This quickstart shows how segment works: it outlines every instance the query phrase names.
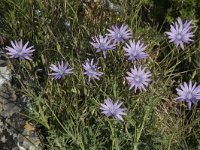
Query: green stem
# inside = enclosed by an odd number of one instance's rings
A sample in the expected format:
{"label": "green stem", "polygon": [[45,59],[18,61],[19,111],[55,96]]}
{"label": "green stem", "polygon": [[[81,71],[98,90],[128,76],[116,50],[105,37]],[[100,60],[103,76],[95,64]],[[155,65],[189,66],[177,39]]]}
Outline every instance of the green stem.
{"label": "green stem", "polygon": [[[137,143],[138,143],[142,133],[145,123],[146,119],[148,115],[149,109],[147,109],[144,116],[142,124],[139,130],[139,133],[138,131],[136,135],[136,139],[135,143]],[[138,150],[138,144],[135,144],[134,147],[134,149],[132,150]]]}

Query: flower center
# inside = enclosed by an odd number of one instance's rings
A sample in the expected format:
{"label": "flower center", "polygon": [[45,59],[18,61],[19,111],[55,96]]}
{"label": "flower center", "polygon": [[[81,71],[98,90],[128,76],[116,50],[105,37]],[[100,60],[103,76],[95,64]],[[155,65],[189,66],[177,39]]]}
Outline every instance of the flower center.
{"label": "flower center", "polygon": [[113,114],[115,114],[116,110],[113,106],[110,108],[110,113]]}
{"label": "flower center", "polygon": [[18,52],[22,52],[22,51],[21,47],[19,50],[18,48]]}
{"label": "flower center", "polygon": [[138,52],[134,50],[132,54],[135,58],[136,57],[138,53],[136,53]]}
{"label": "flower center", "polygon": [[94,66],[90,65],[90,69],[89,67],[88,72],[90,75],[94,75],[92,74],[94,73],[96,68]]}
{"label": "flower center", "polygon": [[141,79],[137,74],[135,77],[135,80],[138,84],[141,80]]}
{"label": "flower center", "polygon": [[103,43],[100,43],[99,47],[103,52],[105,49],[105,47]]}
{"label": "flower center", "polygon": [[191,100],[193,97],[193,96],[192,92],[188,92],[186,95],[187,99]]}
{"label": "flower center", "polygon": [[91,71],[95,71],[95,69],[96,69],[94,65],[90,65],[90,69]]}
{"label": "flower center", "polygon": [[121,32],[120,34],[119,32],[117,35],[118,38],[121,38],[122,36]]}
{"label": "flower center", "polygon": [[58,72],[61,76],[64,74],[64,71],[60,69]]}
{"label": "flower center", "polygon": [[182,36],[179,32],[176,37],[178,39],[176,40],[181,40],[182,38]]}
{"label": "flower center", "polygon": [[18,56],[24,55],[23,54],[22,50],[24,49],[20,48],[16,50],[18,51],[17,52]]}

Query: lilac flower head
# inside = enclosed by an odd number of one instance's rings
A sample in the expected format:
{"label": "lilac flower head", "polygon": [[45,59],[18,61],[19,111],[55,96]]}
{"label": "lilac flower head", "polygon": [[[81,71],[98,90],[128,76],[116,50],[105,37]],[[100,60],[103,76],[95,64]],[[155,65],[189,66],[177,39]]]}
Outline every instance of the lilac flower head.
{"label": "lilac flower head", "polygon": [[32,48],[34,47],[33,46],[29,47],[27,47],[29,42],[28,42],[24,45],[22,44],[22,40],[19,41],[21,42],[17,42],[15,39],[14,43],[12,40],[11,43],[12,47],[7,46],[5,49],[9,52],[5,53],[8,54],[10,58],[19,58],[19,60],[23,60],[26,59],[31,61],[33,59],[29,58],[32,56],[32,52],[36,50]]}
{"label": "lilac flower head", "polygon": [[113,42],[116,43],[122,42],[124,43],[126,39],[132,38],[132,33],[128,26],[129,25],[122,24],[120,28],[117,26],[112,26],[111,29],[106,29],[110,32],[106,35],[108,36],[115,41]]}
{"label": "lilac flower head", "polygon": [[126,78],[128,81],[130,85],[130,86],[129,90],[133,88],[134,86],[135,88],[135,92],[136,94],[136,90],[139,89],[141,92],[142,90],[146,91],[145,85],[147,88],[148,86],[148,85],[151,80],[149,77],[151,77],[151,74],[149,70],[148,69],[145,73],[145,69],[147,68],[143,68],[143,70],[141,66],[140,65],[139,70],[134,64],[134,68],[131,68],[131,72],[127,72],[128,76]]}
{"label": "lilac flower head", "polygon": [[101,35],[97,36],[96,36],[92,38],[93,42],[89,42],[98,50],[95,52],[103,52],[104,59],[105,57],[106,59],[106,52],[107,50],[111,50],[115,48],[116,45],[111,43],[111,39],[110,39],[106,36],[104,37]]}
{"label": "lilac flower head", "polygon": [[129,43],[131,44],[127,44],[126,42],[126,47],[124,47],[125,53],[126,51],[125,56],[126,56],[130,57],[127,59],[133,61],[143,59],[149,56],[148,55],[148,54],[143,51],[145,50],[147,46],[144,46],[142,43],[141,44],[139,39],[138,42],[133,41],[135,40],[130,40]]}
{"label": "lilac flower head", "polygon": [[86,72],[82,73],[88,76],[89,83],[91,78],[95,78],[95,79],[99,80],[99,76],[100,76],[104,73],[97,71],[100,67],[98,67],[96,66],[98,65],[93,63],[93,59],[90,61],[88,58],[85,62],[85,64],[83,64],[83,67],[85,71]]}
{"label": "lilac flower head", "polygon": [[60,79],[64,77],[69,74],[72,74],[73,72],[73,70],[72,72],[73,68],[69,68],[68,63],[63,64],[65,63],[62,61],[60,62],[58,62],[57,66],[53,64],[51,64],[49,68],[53,71],[55,72],[48,74],[51,75],[52,75],[54,79]]}
{"label": "lilac flower head", "polygon": [[182,44],[186,43],[189,44],[189,43],[194,40],[190,39],[194,36],[193,32],[191,32],[191,29],[195,27],[193,26],[191,26],[192,21],[186,21],[183,23],[180,17],[178,17],[176,22],[174,24],[170,26],[170,32],[164,32],[167,34],[170,41],[168,42],[173,42],[176,46],[177,48],[180,45],[182,49],[184,49],[184,45]]}
{"label": "lilac flower head", "polygon": [[120,107],[123,103],[122,101],[120,104],[118,99],[114,104],[113,104],[111,99],[109,98],[107,99],[105,99],[103,104],[99,104],[101,105],[100,109],[103,111],[101,112],[107,116],[107,117],[112,116],[116,119],[119,120],[124,121],[122,117],[122,115],[126,115],[127,114],[123,111],[127,110],[127,108],[120,108]]}
{"label": "lilac flower head", "polygon": [[183,101],[188,103],[188,107],[190,111],[191,109],[192,102],[194,104],[197,104],[198,100],[200,100],[200,85],[197,86],[196,82],[193,86],[192,83],[192,81],[189,81],[188,85],[185,81],[184,83],[180,85],[180,89],[176,88],[177,93],[179,97],[176,98],[176,100]]}

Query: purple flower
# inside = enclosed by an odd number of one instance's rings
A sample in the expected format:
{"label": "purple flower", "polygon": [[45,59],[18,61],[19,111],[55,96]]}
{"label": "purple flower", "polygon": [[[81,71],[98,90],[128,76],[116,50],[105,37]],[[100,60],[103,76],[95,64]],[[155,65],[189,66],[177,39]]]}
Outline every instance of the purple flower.
{"label": "purple flower", "polygon": [[125,53],[126,51],[125,56],[126,56],[130,57],[127,59],[133,61],[143,59],[149,56],[148,55],[148,54],[143,51],[145,50],[147,46],[144,46],[144,45],[140,43],[140,39],[136,44],[135,40],[130,40],[129,43],[130,41],[130,45],[126,43],[126,47],[124,47]]}
{"label": "purple flower", "polygon": [[183,101],[188,103],[188,107],[190,111],[191,109],[192,102],[193,104],[197,104],[197,103],[200,98],[200,85],[197,86],[196,82],[193,86],[192,84],[192,80],[191,82],[190,80],[188,85],[185,81],[184,83],[180,85],[180,89],[176,88],[177,93],[179,97],[176,98],[176,100]]}
{"label": "purple flower", "polygon": [[88,58],[85,62],[85,64],[83,64],[83,67],[85,71],[83,74],[87,75],[89,79],[88,79],[90,83],[90,79],[92,78],[96,78],[95,79],[99,80],[99,76],[100,76],[104,73],[97,71],[100,67],[98,67],[96,66],[98,65],[93,63],[93,59],[90,61]]}
{"label": "purple flower", "polygon": [[27,47],[29,42],[28,42],[24,45],[22,44],[22,40],[19,41],[21,42],[17,42],[15,39],[14,43],[12,40],[11,43],[12,47],[7,46],[5,49],[9,52],[5,54],[8,54],[10,58],[19,58],[19,60],[23,60],[26,59],[31,61],[33,59],[29,58],[32,56],[32,52],[36,50],[32,48],[34,47],[33,46],[29,47]]}
{"label": "purple flower", "polygon": [[55,72],[53,73],[48,74],[51,75],[52,75],[54,79],[60,79],[64,77],[69,74],[70,74],[74,73],[72,72],[73,68],[69,68],[68,63],[66,63],[64,64],[62,60],[60,63],[59,61],[57,66],[53,64],[51,64],[49,68],[53,71]]}
{"label": "purple flower", "polygon": [[101,105],[100,110],[101,108],[103,115],[104,113],[107,117],[111,116],[115,117],[115,119],[119,120],[124,121],[122,117],[122,115],[126,115],[127,114],[123,111],[127,110],[127,108],[120,108],[120,107],[123,103],[122,101],[120,104],[118,99],[114,104],[113,104],[111,99],[109,98],[107,99],[105,99],[103,104],[99,104]]}
{"label": "purple flower", "polygon": [[188,44],[192,41],[194,40],[190,39],[194,36],[193,32],[191,32],[191,29],[195,26],[191,26],[192,21],[185,21],[184,24],[179,16],[177,19],[177,22],[173,23],[174,24],[170,26],[170,32],[164,32],[169,36],[167,37],[171,40],[168,42],[173,42],[176,46],[177,48],[180,45],[183,50],[184,48],[184,47],[183,43],[187,43]]}
{"label": "purple flower", "polygon": [[145,73],[145,69],[147,68],[143,68],[143,70],[141,66],[140,65],[139,70],[134,64],[134,68],[131,68],[131,72],[127,72],[128,76],[126,78],[128,81],[130,85],[130,86],[129,90],[133,88],[134,86],[135,88],[135,92],[136,94],[136,90],[139,89],[141,92],[142,90],[146,91],[145,85],[147,88],[148,86],[148,85],[151,80],[149,77],[151,77],[151,74],[149,70],[148,69]]}
{"label": "purple flower", "polygon": [[95,52],[103,52],[103,55],[105,59],[106,57],[106,52],[107,50],[111,50],[115,48],[116,45],[115,44],[111,44],[111,38],[110,40],[107,36],[103,37],[102,35],[97,36],[99,37],[96,36],[92,38],[93,42],[89,42],[98,50]]}
{"label": "purple flower", "polygon": [[120,28],[116,26],[112,26],[111,29],[107,29],[109,32],[110,33],[106,35],[108,36],[112,39],[113,39],[115,44],[116,43],[122,42],[124,43],[126,39],[132,38],[132,33],[128,26],[129,25],[122,24]]}

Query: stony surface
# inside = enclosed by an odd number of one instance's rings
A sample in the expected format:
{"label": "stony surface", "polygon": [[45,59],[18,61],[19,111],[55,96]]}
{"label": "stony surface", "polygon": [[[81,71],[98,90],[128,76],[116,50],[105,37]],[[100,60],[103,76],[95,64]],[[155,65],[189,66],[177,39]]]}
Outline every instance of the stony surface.
{"label": "stony surface", "polygon": [[3,54],[0,54],[0,150],[38,150],[42,148],[39,148],[40,141],[36,133],[35,129],[30,123],[26,121],[26,118],[19,114],[22,113],[23,115],[23,110],[26,110],[22,107],[26,107],[26,105],[23,101],[22,98],[17,98],[15,92],[12,87],[10,83],[11,75],[11,73],[7,67],[6,58]]}

